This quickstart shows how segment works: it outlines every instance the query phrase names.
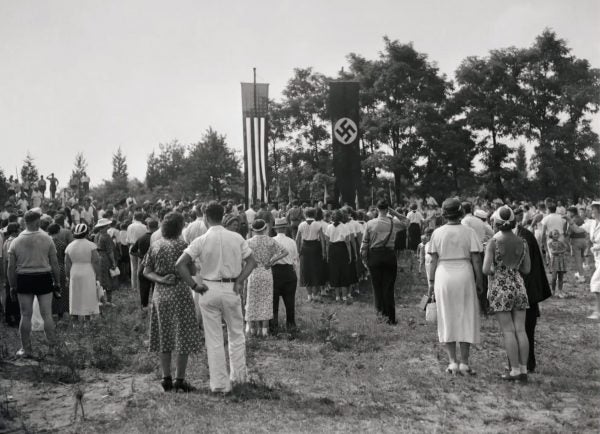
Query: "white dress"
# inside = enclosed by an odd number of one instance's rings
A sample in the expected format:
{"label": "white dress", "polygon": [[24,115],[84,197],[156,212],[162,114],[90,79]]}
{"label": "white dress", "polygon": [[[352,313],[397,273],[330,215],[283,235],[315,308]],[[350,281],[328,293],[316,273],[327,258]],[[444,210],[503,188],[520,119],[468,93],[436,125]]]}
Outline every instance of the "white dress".
{"label": "white dress", "polygon": [[438,260],[435,275],[434,289],[437,309],[437,321],[439,341],[443,343],[450,342],[465,342],[475,344],[480,342],[480,326],[479,305],[476,291],[475,278],[470,257],[472,252],[480,252],[482,247],[476,234],[471,228],[460,224],[454,225],[447,224],[435,230],[432,235],[427,253],[432,254],[437,252]]}
{"label": "white dress", "polygon": [[[595,261],[595,270],[591,278],[590,283],[590,291],[596,293],[600,293],[600,250],[593,250],[593,253]],[[600,248],[600,224],[596,221],[592,221],[585,226],[589,230],[590,238],[593,248]]]}
{"label": "white dress", "polygon": [[96,276],[91,260],[93,251],[97,249],[96,244],[86,239],[76,239],[68,245],[65,251],[65,255],[68,255],[71,261],[70,279],[69,286],[69,311],[70,315],[86,315],[99,314],[99,304],[96,287]]}

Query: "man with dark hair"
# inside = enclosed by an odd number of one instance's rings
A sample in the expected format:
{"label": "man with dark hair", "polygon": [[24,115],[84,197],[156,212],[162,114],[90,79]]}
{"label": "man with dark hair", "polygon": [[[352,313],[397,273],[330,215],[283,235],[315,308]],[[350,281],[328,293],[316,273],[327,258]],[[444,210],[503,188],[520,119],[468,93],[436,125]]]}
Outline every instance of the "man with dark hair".
{"label": "man with dark hair", "polygon": [[[231,382],[246,382],[247,375],[245,349],[245,341],[240,296],[245,281],[257,264],[247,243],[238,233],[226,230],[221,224],[224,213],[223,207],[216,202],[210,202],[206,208],[205,213],[208,232],[193,241],[178,260],[176,265],[180,278],[195,291],[201,294],[199,302],[205,335],[210,377],[210,388],[212,392],[227,393],[231,391]],[[225,354],[222,323],[223,319],[227,325],[230,371],[228,376]],[[190,268],[193,263],[198,264],[196,280],[191,275]]]}
{"label": "man with dark hair", "polygon": [[[397,261],[395,253],[396,248],[395,243],[397,233],[407,228],[408,224],[407,218],[390,208],[387,200],[381,200],[377,203],[378,217],[366,223],[360,250],[363,262],[369,269],[372,281],[375,307],[378,313],[384,316],[388,324],[396,325],[394,289],[397,271]],[[395,219],[387,215],[392,214]]]}
{"label": "man with dark hair", "polygon": [[24,216],[26,230],[13,240],[8,250],[8,278],[12,296],[17,296],[19,301],[21,317],[20,328],[21,348],[16,355],[23,357],[32,357],[31,338],[31,320],[33,312],[34,297],[37,297],[40,309],[40,313],[44,321],[44,330],[50,346],[54,345],[55,330],[52,315],[52,305],[53,293],[56,289],[56,282],[60,282],[60,272],[55,245],[51,237],[44,232],[40,230],[40,214],[29,210]]}
{"label": "man with dark hair", "polygon": [[[144,214],[138,211],[134,213],[134,220],[128,227],[126,240],[130,251],[136,241],[144,235],[147,231],[146,225],[144,223]],[[140,258],[130,254],[131,278],[131,285],[133,290],[139,290],[139,265],[141,261]]]}

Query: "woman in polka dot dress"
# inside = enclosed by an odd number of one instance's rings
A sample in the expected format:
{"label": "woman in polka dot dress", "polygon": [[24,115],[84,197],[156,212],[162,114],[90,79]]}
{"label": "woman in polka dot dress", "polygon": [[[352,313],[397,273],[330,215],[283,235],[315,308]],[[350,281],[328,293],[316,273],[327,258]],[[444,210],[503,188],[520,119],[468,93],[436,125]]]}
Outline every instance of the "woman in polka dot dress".
{"label": "woman in polka dot dress", "polygon": [[[180,237],[184,224],[184,220],[181,214],[173,212],[166,215],[161,228],[164,237],[151,245],[144,260],[144,276],[155,283],[151,309],[150,324],[150,351],[160,353],[163,376],[162,385],[165,391],[171,390],[188,392],[196,389],[184,380],[188,354],[200,352],[200,334],[195,312],[193,298],[190,289],[179,277],[176,270],[175,263],[183,253],[187,245]],[[171,371],[171,353],[176,353],[176,380],[172,382]]]}

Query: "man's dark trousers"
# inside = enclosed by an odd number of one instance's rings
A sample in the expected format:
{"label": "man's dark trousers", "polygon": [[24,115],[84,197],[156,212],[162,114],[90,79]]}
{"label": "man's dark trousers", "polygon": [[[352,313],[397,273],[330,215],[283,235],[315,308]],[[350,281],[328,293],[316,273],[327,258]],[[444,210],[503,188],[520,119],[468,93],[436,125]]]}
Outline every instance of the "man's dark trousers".
{"label": "man's dark trousers", "polygon": [[389,324],[396,324],[395,306],[394,289],[397,272],[397,262],[394,250],[386,248],[369,249],[368,256],[368,267],[370,272],[373,289],[375,309],[379,313],[384,316]]}
{"label": "man's dark trousers", "polygon": [[297,283],[297,277],[293,266],[286,264],[277,264],[272,267],[273,283],[273,319],[271,322],[271,328],[276,329],[278,325],[279,299],[281,297],[285,306],[286,314],[286,324],[288,329],[295,328],[295,298]]}

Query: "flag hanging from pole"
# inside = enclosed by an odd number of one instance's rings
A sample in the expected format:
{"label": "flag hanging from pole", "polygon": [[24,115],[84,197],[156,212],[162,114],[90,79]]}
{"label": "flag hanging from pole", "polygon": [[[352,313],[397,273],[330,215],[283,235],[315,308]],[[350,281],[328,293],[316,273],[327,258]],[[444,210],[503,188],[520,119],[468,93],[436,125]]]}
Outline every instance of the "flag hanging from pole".
{"label": "flag hanging from pole", "polygon": [[324,186],[324,196],[323,201],[324,207],[327,203],[328,197],[327,184],[325,181]]}
{"label": "flag hanging from pole", "polygon": [[268,134],[268,83],[241,83],[242,97],[243,123],[244,167],[245,171],[245,194],[248,207],[253,203],[268,201],[268,187],[267,172],[268,150],[267,146]]}
{"label": "flag hanging from pole", "polygon": [[289,183],[288,186],[288,202],[290,202],[291,203],[293,199],[293,195],[291,187],[291,183]]}

